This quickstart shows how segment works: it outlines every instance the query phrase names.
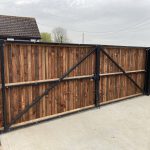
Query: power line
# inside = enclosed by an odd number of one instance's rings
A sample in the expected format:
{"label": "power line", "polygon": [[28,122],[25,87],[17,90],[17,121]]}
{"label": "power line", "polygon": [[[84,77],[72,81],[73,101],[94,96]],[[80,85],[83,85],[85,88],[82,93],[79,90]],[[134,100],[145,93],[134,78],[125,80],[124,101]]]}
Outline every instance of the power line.
{"label": "power line", "polygon": [[[69,29],[67,28],[68,31],[72,31],[81,33],[85,32],[83,33],[94,34],[110,34],[122,32],[126,31],[127,32],[131,32],[128,30],[133,30],[143,26],[149,24],[150,19],[149,21],[148,19],[150,18],[145,18],[145,19],[133,25],[123,28],[120,29],[116,31],[105,31],[101,32],[103,31],[99,32],[101,31],[95,32],[87,31],[83,30]],[[47,26],[47,25],[39,23],[38,24],[48,27]]]}

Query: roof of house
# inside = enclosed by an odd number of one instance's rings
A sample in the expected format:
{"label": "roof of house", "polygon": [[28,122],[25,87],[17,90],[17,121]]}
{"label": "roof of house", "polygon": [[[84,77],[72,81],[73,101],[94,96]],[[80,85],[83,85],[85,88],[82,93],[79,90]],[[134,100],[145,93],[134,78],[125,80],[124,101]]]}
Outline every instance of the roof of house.
{"label": "roof of house", "polygon": [[8,38],[25,39],[39,39],[41,38],[40,34],[35,18],[24,17],[10,16],[0,15],[0,38]]}

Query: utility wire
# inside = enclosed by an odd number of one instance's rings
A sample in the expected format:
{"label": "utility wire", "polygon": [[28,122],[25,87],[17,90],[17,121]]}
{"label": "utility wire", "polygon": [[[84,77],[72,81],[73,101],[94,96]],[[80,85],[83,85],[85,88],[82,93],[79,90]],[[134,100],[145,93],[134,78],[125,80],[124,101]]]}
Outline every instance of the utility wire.
{"label": "utility wire", "polygon": [[[107,31],[99,32],[101,31],[95,32],[88,31],[82,30],[71,29],[69,28],[70,29],[67,28],[68,31],[70,31],[82,33],[85,32],[83,33],[94,34],[110,34],[124,32],[131,32],[131,30],[138,29],[141,27],[142,27],[150,23],[150,20],[147,19],[150,19],[150,18],[144,18],[146,19],[142,20],[139,22],[130,26],[123,28],[120,29],[115,31]],[[47,25],[41,23],[37,23],[43,26],[48,27]]]}
{"label": "utility wire", "polygon": [[[95,34],[109,35],[122,32],[130,32],[135,30],[136,29],[140,30],[138,29],[150,23],[150,19],[149,21],[150,18],[146,18],[142,20],[137,23],[124,28],[118,29],[120,30],[112,31],[102,31],[104,32],[100,31],[96,32],[81,30],[78,30],[69,28],[65,28],[69,31],[71,31],[80,33]],[[48,27],[48,25],[40,23],[37,24],[47,27]]]}

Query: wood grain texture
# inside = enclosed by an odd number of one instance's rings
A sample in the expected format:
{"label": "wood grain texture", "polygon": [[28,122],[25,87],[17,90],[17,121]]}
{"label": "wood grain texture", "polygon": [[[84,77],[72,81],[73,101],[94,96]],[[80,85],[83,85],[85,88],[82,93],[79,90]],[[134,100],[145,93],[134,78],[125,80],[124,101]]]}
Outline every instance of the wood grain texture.
{"label": "wood grain texture", "polygon": [[[12,119],[28,105],[32,103],[34,98],[40,95],[45,91],[47,87],[52,85],[55,83],[50,81],[57,80],[74,65],[78,62],[91,50],[96,46],[82,45],[62,45],[34,44],[12,43],[5,43],[4,60],[5,58],[5,72],[6,92],[7,114],[7,123],[10,123]],[[67,112],[94,105],[95,91],[94,81],[85,77],[93,76],[95,72],[95,53],[93,53],[82,63],[70,73],[66,79],[48,93],[48,95],[44,96],[39,103],[34,106],[15,123],[20,123],[36,119]],[[100,57],[100,94],[100,103],[102,104],[110,102],[114,100],[119,100],[125,97],[129,97],[133,95],[141,93],[127,77],[123,75],[121,71],[101,52]],[[137,83],[140,87],[144,88],[145,71],[145,48],[124,47],[108,46],[104,46],[105,50]],[[2,94],[0,89],[0,127],[2,127]],[[38,82],[43,84],[35,85],[28,85],[28,83]],[[1,72],[0,74],[0,85],[1,83]],[[1,70],[1,64],[0,66],[0,72]],[[68,80],[72,78],[74,80]],[[12,86],[17,84],[18,86]],[[21,84],[26,84],[21,86]]]}

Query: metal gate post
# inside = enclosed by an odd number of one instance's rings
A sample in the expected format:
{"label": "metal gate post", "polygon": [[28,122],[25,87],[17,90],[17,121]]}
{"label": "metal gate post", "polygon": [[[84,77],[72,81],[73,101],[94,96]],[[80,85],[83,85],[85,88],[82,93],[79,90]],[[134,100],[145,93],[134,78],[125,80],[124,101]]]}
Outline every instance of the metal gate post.
{"label": "metal gate post", "polygon": [[144,93],[146,95],[150,95],[150,49],[149,47],[146,51],[146,71],[145,80]]}
{"label": "metal gate post", "polygon": [[0,40],[0,52],[1,58],[0,56],[1,66],[1,74],[2,88],[1,86],[2,90],[2,107],[3,111],[2,109],[3,113],[3,123],[4,131],[8,130],[6,128],[7,124],[6,119],[6,103],[5,88],[5,75],[4,60],[4,41],[2,40]]}
{"label": "metal gate post", "polygon": [[95,106],[98,107],[100,106],[100,95],[99,92],[100,88],[99,84],[100,86],[99,80],[100,82],[100,46],[97,46],[96,51],[96,56],[95,69],[95,73],[94,77],[95,83]]}

